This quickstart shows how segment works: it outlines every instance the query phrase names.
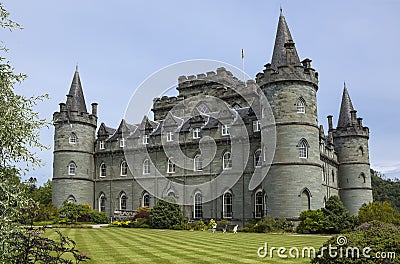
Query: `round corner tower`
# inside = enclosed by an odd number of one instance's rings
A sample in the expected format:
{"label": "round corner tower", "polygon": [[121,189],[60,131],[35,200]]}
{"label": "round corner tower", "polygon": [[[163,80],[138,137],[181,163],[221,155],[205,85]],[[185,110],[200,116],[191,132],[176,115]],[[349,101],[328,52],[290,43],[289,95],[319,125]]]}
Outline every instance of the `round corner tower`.
{"label": "round corner tower", "polygon": [[79,204],[87,203],[93,207],[93,202],[94,184],[93,180],[94,162],[94,151],[95,133],[97,126],[97,103],[92,103],[92,115],[87,112],[85,101],[78,71],[76,69],[67,99],[66,103],[60,103],[60,111],[53,114],[53,123],[55,127],[54,142],[53,176],[52,197],[53,204],[59,207],[65,200]]}
{"label": "round corner tower", "polygon": [[362,118],[357,118],[356,111],[353,107],[346,85],[343,91],[340,113],[337,128],[333,130],[334,147],[338,157],[339,167],[338,175],[339,179],[339,195],[345,207],[354,215],[358,214],[358,210],[363,205],[373,201],[372,194],[368,143],[369,137],[369,131],[368,127],[364,127],[362,123]]}
{"label": "round corner tower", "polygon": [[271,63],[266,64],[262,73],[257,74],[257,82],[265,94],[272,108],[276,124],[276,147],[274,159],[265,181],[267,196],[267,214],[272,217],[298,218],[302,211],[310,209],[320,209],[323,205],[323,198],[321,181],[322,167],[320,159],[319,143],[319,133],[316,95],[318,88],[318,73],[311,66],[311,60],[305,58],[301,63],[298,55],[285,18],[281,13],[279,20],[272,59]]}

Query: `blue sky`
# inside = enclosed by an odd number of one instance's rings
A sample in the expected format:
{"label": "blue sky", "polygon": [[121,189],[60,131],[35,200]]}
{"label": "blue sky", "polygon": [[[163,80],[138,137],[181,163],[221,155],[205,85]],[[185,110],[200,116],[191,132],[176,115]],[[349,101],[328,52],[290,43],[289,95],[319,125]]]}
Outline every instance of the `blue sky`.
{"label": "blue sky", "polygon": [[[370,156],[372,167],[390,177],[400,177],[400,143],[398,139],[400,107],[398,107],[400,92],[398,81],[400,54],[397,48],[400,42],[400,1],[393,0],[333,1],[308,0],[296,1],[210,1],[150,1],[58,0],[14,1],[2,1],[11,14],[12,18],[23,25],[24,30],[11,32],[2,31],[0,39],[11,49],[7,56],[17,71],[27,73],[29,77],[16,91],[28,95],[50,94],[50,99],[36,107],[41,115],[50,121],[53,112],[58,110],[58,104],[65,100],[77,62],[88,107],[91,102],[99,102],[99,123],[104,122],[109,126],[116,127],[124,115],[125,109],[133,92],[147,77],[161,68],[176,62],[194,59],[208,59],[219,60],[241,68],[241,48],[245,49],[245,71],[253,78],[271,58],[280,5],[282,6],[300,57],[313,59],[312,66],[321,74],[318,94],[319,122],[327,127],[326,116],[332,113],[336,125],[344,80],[347,85],[354,106],[371,131]],[[29,174],[42,183],[52,176],[52,150],[37,153],[47,164]],[[53,127],[41,131],[41,141],[52,148]],[[146,108],[150,108],[152,102],[147,102]]]}

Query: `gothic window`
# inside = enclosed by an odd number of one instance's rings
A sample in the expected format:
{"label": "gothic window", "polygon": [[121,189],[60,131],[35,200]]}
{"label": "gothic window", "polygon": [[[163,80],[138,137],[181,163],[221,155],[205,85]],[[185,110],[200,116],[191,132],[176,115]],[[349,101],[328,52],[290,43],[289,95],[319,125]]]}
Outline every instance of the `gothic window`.
{"label": "gothic window", "polygon": [[206,114],[210,112],[210,111],[207,105],[203,103],[202,103],[198,105],[197,108],[199,112],[204,113]]}
{"label": "gothic window", "polygon": [[310,210],[310,195],[308,190],[306,189],[305,188],[301,194],[302,210],[303,211]]}
{"label": "gothic window", "polygon": [[75,205],[76,201],[76,200],[74,196],[72,195],[71,195],[67,198],[67,202],[72,203],[74,203]]}
{"label": "gothic window", "polygon": [[297,113],[305,113],[305,110],[306,106],[305,102],[303,98],[299,98],[296,103],[296,105],[295,103],[296,107]]}
{"label": "gothic window", "polygon": [[174,133],[172,132],[167,132],[167,142],[171,142],[174,141]]}
{"label": "gothic window", "polygon": [[120,175],[123,176],[127,176],[128,172],[128,166],[126,161],[122,161],[121,164],[121,170]]}
{"label": "gothic window", "polygon": [[364,151],[362,147],[360,146],[358,150],[358,152],[361,157],[364,156]]}
{"label": "gothic window", "polygon": [[143,163],[143,174],[150,174],[150,161],[149,159],[145,159]]}
{"label": "gothic window", "polygon": [[99,198],[99,211],[101,212],[105,212],[106,200],[104,193],[102,193]]}
{"label": "gothic window", "polygon": [[70,137],[69,138],[69,143],[72,144],[76,144],[77,140],[77,137],[75,133],[71,133]]}
{"label": "gothic window", "polygon": [[264,215],[264,195],[262,190],[260,190],[256,192],[255,197],[255,218],[262,218]]}
{"label": "gothic window", "polygon": [[120,196],[120,210],[126,210],[127,208],[127,197],[125,193],[122,193]]}
{"label": "gothic window", "polygon": [[228,191],[229,192],[224,193],[223,198],[223,218],[232,218],[232,193]]}
{"label": "gothic window", "polygon": [[144,145],[149,144],[149,135],[145,134],[143,136],[143,144],[146,144]]}
{"label": "gothic window", "polygon": [[194,159],[194,171],[202,171],[203,167],[202,162],[202,158],[200,154],[199,154],[195,156]]}
{"label": "gothic window", "polygon": [[230,135],[229,128],[231,128],[227,125],[222,125],[221,128],[221,135],[223,136]]}
{"label": "gothic window", "polygon": [[193,131],[193,139],[199,139],[201,136],[201,132],[200,128],[194,128]]}
{"label": "gothic window", "polygon": [[200,192],[197,192],[194,197],[194,218],[196,219],[201,218],[203,217],[202,210],[202,196]]}
{"label": "gothic window", "polygon": [[260,121],[256,120],[257,121],[253,121],[253,132],[259,132],[261,130],[261,126]]}
{"label": "gothic window", "polygon": [[106,170],[106,164],[104,163],[103,162],[100,166],[100,177],[106,177],[106,173],[107,175]]}
{"label": "gothic window", "polygon": [[168,159],[167,169],[167,173],[175,173],[176,166],[175,165],[172,160],[173,159],[172,157]]}
{"label": "gothic window", "polygon": [[142,199],[142,206],[144,206],[149,207],[150,205],[150,196],[147,192],[143,194]]}
{"label": "gothic window", "polygon": [[103,141],[99,141],[99,146],[100,150],[104,150],[105,148],[105,142]]}
{"label": "gothic window", "polygon": [[226,170],[231,169],[232,167],[232,157],[230,152],[226,152],[223,156],[223,169]]}
{"label": "gothic window", "polygon": [[71,162],[68,166],[68,175],[72,176],[76,174],[76,164],[73,162]]}
{"label": "gothic window", "polygon": [[258,150],[254,153],[254,167],[257,168],[262,166],[262,158],[261,154],[262,154],[260,149]]}
{"label": "gothic window", "polygon": [[120,147],[123,148],[125,147],[125,138],[121,138],[119,142],[120,143]]}
{"label": "gothic window", "polygon": [[360,176],[361,183],[366,183],[366,177],[364,173],[361,173]]}
{"label": "gothic window", "polygon": [[299,158],[307,158],[308,156],[308,144],[306,140],[305,139],[301,139],[298,144],[297,146],[299,153]]}

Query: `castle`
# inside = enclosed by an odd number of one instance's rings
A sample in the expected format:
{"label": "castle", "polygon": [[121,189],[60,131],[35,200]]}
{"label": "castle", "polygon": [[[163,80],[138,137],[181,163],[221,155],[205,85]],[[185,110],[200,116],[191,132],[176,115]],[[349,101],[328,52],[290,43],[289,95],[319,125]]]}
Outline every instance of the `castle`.
{"label": "castle", "polygon": [[[178,80],[178,96],[164,96],[153,100],[154,121],[144,117],[140,124],[129,124],[123,119],[117,129],[109,128],[103,123],[98,127],[97,104],[93,102],[91,112],[88,114],[78,71],[75,72],[66,103],[60,103],[59,111],[53,114],[54,127],[53,203],[60,207],[65,200],[79,204],[86,203],[110,216],[119,212],[132,211],[141,206],[154,206],[158,199],[169,196],[177,200],[192,201],[181,203],[184,214],[189,220],[227,218],[233,222],[241,223],[266,216],[296,219],[303,210],[322,208],[329,196],[338,195],[350,212],[355,215],[362,205],[372,201],[372,195],[368,144],[369,130],[357,116],[346,87],[344,87],[338,123],[334,128],[332,116],[328,116],[328,128],[326,133],[322,125],[318,126],[317,107],[318,73],[312,68],[310,59],[300,60],[285,18],[281,12],[279,19],[271,63],[267,63],[263,71],[257,74],[255,80],[248,80],[245,85],[224,68],[218,68],[216,72],[209,72],[195,76],[181,76]],[[229,129],[234,128],[237,117],[242,119],[250,142],[248,159],[237,181],[231,186],[219,186],[215,199],[208,201],[200,190],[181,191],[174,183],[194,184],[208,182],[215,178],[222,172],[230,173],[236,162],[229,147],[233,140],[229,136]],[[228,85],[236,85],[249,94],[253,92],[252,87],[258,85],[269,102],[275,122],[275,151],[270,163],[268,173],[255,188],[248,188],[253,173],[265,165],[269,149],[265,145],[260,134],[266,127],[256,115],[248,102],[229,89]],[[231,107],[227,111],[216,108],[215,104],[196,102],[197,112],[188,117],[187,112],[171,112],[180,101],[199,95],[218,97]],[[164,152],[162,142],[173,142],[178,136],[180,140],[179,145],[186,156],[182,162],[194,162],[190,169],[175,165],[175,161]],[[216,141],[216,153],[212,161],[204,165],[198,142],[206,135]],[[164,173],[169,183],[153,190],[145,189],[138,179],[152,178],[156,169]],[[124,154],[124,150],[130,142],[134,142],[130,156]],[[223,124],[216,119],[225,115],[228,122]],[[149,158],[143,158],[143,151],[147,152]]]}

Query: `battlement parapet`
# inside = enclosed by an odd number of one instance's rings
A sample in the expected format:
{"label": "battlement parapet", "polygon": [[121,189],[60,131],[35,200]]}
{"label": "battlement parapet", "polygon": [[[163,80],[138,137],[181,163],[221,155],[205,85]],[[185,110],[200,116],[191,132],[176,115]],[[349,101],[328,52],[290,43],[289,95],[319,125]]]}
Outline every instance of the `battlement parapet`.
{"label": "battlement parapet", "polygon": [[333,136],[334,138],[341,137],[349,137],[360,136],[369,139],[369,129],[368,127],[348,126],[348,127],[341,128],[343,127],[338,127],[338,128],[333,130]]}
{"label": "battlement parapet", "polygon": [[65,111],[55,112],[53,115],[53,121],[55,124],[59,123],[63,123],[67,122],[71,123],[75,122],[80,123],[86,123],[96,127],[97,125],[97,116],[92,114],[82,112],[80,113],[76,112],[78,111],[73,111],[63,110]]}

